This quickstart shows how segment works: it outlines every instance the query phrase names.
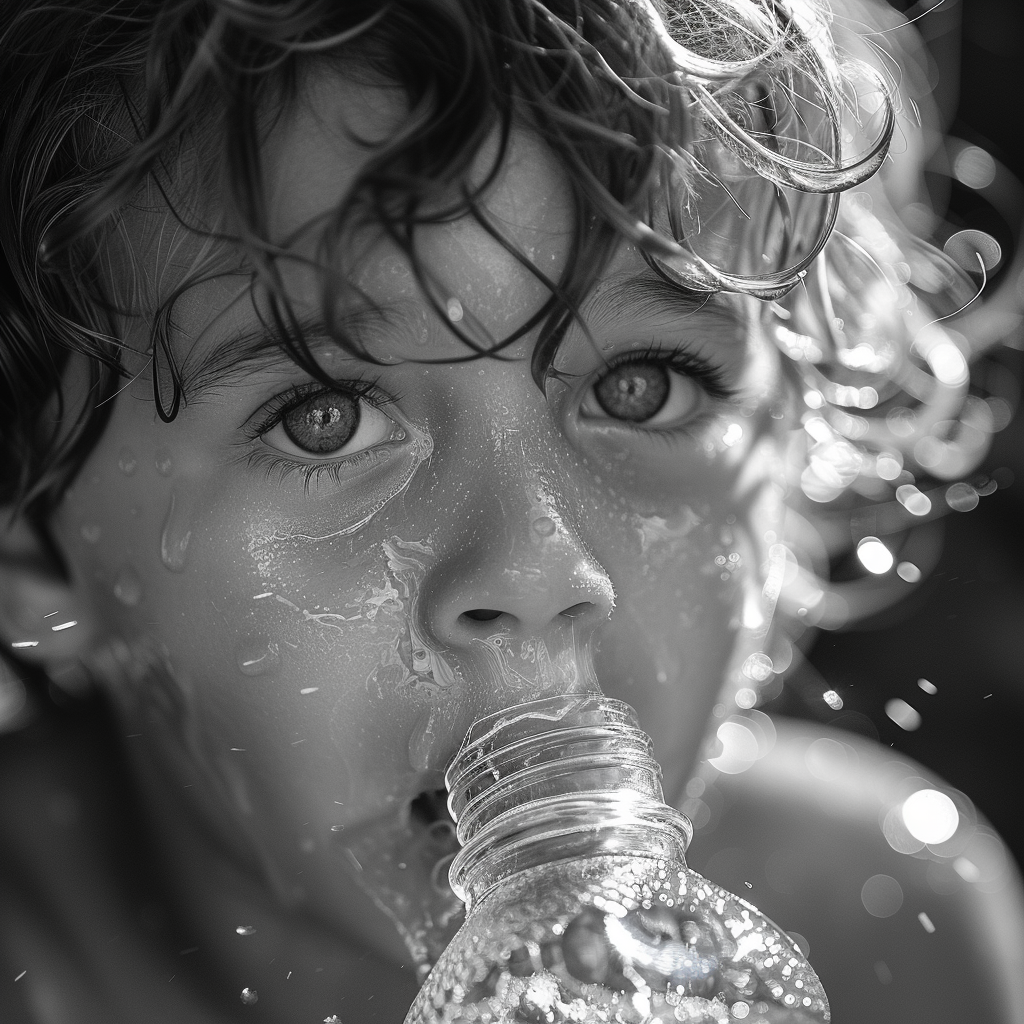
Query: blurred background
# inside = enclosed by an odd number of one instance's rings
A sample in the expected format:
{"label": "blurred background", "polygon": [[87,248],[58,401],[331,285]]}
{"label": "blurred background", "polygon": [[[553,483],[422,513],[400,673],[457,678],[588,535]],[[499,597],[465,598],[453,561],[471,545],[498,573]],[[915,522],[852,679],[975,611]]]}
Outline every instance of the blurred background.
{"label": "blurred background", "polygon": [[[981,495],[975,507],[960,511],[974,500],[955,504],[946,515],[918,529],[915,544],[922,569],[933,553],[938,562],[902,603],[844,629],[818,633],[786,675],[781,693],[762,707],[764,711],[828,724],[870,737],[921,762],[966,794],[1003,835],[1020,865],[1024,863],[1024,817],[1021,813],[1021,744],[1024,739],[1024,423],[1019,400],[1020,381],[1024,378],[1024,332],[1019,325],[1008,337],[1009,344],[985,359],[975,378],[984,397],[1001,399],[1008,425],[995,435],[990,455],[970,481]],[[1020,70],[1024,52],[1024,5],[1018,0],[925,0],[912,4],[892,0],[892,6],[914,20],[928,48],[928,75],[950,139],[927,179],[936,208],[948,206],[946,226],[935,233],[938,243],[960,228],[979,229],[997,238],[1004,256],[987,284],[992,293],[1007,280],[1024,215],[1019,178],[1024,174],[1024,117],[1021,112]],[[1024,310],[1024,277],[1009,283]],[[857,567],[840,564],[833,567],[839,579],[854,575]]]}

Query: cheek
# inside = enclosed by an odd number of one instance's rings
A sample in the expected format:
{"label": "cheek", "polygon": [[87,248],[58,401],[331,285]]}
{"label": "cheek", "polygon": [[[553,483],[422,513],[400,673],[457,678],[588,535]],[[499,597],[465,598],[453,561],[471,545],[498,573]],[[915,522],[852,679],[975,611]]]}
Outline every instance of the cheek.
{"label": "cheek", "polygon": [[189,488],[187,477],[172,465],[125,456],[123,469],[88,467],[62,510],[58,527],[78,573],[90,582],[94,603],[111,636],[102,667],[122,714],[187,785],[197,776],[244,816],[265,818],[284,830],[311,821],[327,827],[359,819],[404,796],[414,777],[408,739],[437,692],[458,686],[458,671],[424,643],[413,625],[420,584],[434,553],[422,537],[403,539],[372,524],[353,536],[328,536],[309,515],[298,521],[274,512],[258,489],[224,485]]}
{"label": "cheek", "polygon": [[760,451],[759,472],[753,473],[748,462],[731,471],[710,460],[671,495],[652,495],[652,488],[622,488],[629,498],[604,499],[602,520],[607,542],[599,555],[616,585],[617,611],[600,635],[595,662],[603,690],[632,704],[654,740],[655,752],[665,772],[665,793],[678,792],[692,771],[713,707],[721,697],[723,682],[768,631],[773,603],[765,594],[766,532],[779,527],[783,492],[773,484],[775,463],[769,451]]}

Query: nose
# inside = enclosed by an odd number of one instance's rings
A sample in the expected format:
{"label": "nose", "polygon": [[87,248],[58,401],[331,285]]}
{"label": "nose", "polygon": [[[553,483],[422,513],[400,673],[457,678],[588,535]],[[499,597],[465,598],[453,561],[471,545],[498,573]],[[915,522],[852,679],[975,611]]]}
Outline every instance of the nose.
{"label": "nose", "polygon": [[538,639],[559,644],[565,634],[573,636],[576,644],[588,641],[596,629],[609,617],[614,606],[614,592],[610,578],[597,560],[590,554],[574,529],[550,514],[529,517],[525,528],[535,536],[524,540],[506,522],[490,536],[465,549],[437,570],[427,605],[427,628],[439,643],[451,648],[467,648],[499,633],[515,641]]}
{"label": "nose", "polygon": [[421,592],[419,612],[425,633],[441,648],[456,655],[475,691],[470,702],[489,711],[556,690],[593,690],[598,687],[592,666],[592,649],[596,631],[611,616],[615,599],[611,578],[585,542],[585,474],[551,423],[545,425],[546,407],[519,418],[511,435],[516,440],[475,461],[479,471],[466,475],[464,462],[459,469],[462,499],[447,508],[444,553],[433,566]]}

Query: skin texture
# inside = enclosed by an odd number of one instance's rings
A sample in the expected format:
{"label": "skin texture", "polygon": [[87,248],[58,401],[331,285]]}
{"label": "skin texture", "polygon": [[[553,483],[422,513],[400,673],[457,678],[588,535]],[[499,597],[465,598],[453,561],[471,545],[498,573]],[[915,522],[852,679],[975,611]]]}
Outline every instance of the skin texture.
{"label": "skin texture", "polygon": [[[79,658],[110,693],[183,910],[202,937],[206,968],[237,1003],[238,982],[258,988],[267,1020],[338,993],[366,1019],[392,1020],[415,990],[414,960],[447,937],[452,908],[429,878],[450,843],[409,825],[409,802],[442,782],[442,771],[476,717],[548,693],[599,688],[636,706],[664,767],[666,793],[677,794],[692,768],[724,680],[739,680],[743,660],[759,647],[772,608],[761,597],[766,532],[778,528],[784,431],[776,355],[760,334],[756,305],[721,299],[684,308],[642,288],[655,277],[635,250],[624,244],[583,309],[596,348],[577,326],[565,338],[545,395],[528,372],[534,332],[496,359],[458,363],[467,351],[428,304],[399,253],[370,234],[354,265],[357,286],[387,309],[384,322],[366,316],[361,339],[386,365],[362,364],[325,340],[317,357],[338,379],[377,382],[363,407],[360,433],[339,455],[305,455],[269,417],[277,397],[310,379],[289,361],[210,374],[170,425],[155,417],[147,360],[115,401],[110,423],[53,519],[52,533],[69,567],[70,582],[37,586],[9,640],[39,634],[40,646],[25,653],[56,671]],[[398,111],[392,94],[323,78],[279,125],[266,147],[274,233],[300,254],[314,252],[303,225],[336,203],[363,154],[342,126],[379,132]],[[471,220],[422,229],[419,250],[468,331],[500,340],[516,328],[547,298],[545,288]],[[568,190],[551,155],[521,130],[487,203],[490,214],[537,266],[556,279],[568,245]],[[697,379],[672,370],[669,404],[649,423],[627,424],[603,411],[593,392],[608,360],[633,352],[645,360],[678,347],[712,366],[731,397],[714,397]],[[242,277],[226,277],[191,290],[176,307],[176,344],[188,370],[214,349],[259,326]],[[359,965],[367,950],[383,962],[407,964],[393,979],[394,1007],[362,1003],[382,976]],[[150,212],[136,221],[136,251],[175,275],[157,242],[161,215]],[[316,281],[296,262],[285,271],[299,310],[317,309]],[[295,986],[277,979],[318,957],[331,968]],[[259,956],[234,933],[246,921],[258,921]],[[57,606],[76,626],[54,633],[41,618]],[[129,345],[145,350],[146,324],[129,323]]]}

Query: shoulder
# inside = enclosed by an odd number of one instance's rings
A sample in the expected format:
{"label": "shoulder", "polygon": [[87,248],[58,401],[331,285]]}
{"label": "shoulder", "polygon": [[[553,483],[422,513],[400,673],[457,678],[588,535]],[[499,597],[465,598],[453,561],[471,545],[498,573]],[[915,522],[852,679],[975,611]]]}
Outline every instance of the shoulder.
{"label": "shoulder", "polygon": [[[1004,844],[965,796],[916,763],[858,736],[776,718],[760,738],[763,754],[740,771],[721,772],[689,807],[704,824],[696,832],[688,859],[694,868],[744,896],[788,930],[800,933],[832,1002],[835,1019],[876,1024],[912,1020],[983,1020],[996,1023],[1024,1020],[1024,891],[1018,870]],[[718,761],[729,770],[744,766],[744,761]]]}
{"label": "shoulder", "polygon": [[187,1020],[196,1024],[217,1024],[191,995],[175,985],[177,942],[156,879],[137,866],[149,863],[133,808],[133,797],[125,782],[107,718],[97,709],[79,716],[40,715],[24,729],[0,738],[0,1020],[7,1024],[74,1020],[78,1024],[114,1024],[136,1020],[139,1007],[148,1006],[147,1021],[164,1022]]}

